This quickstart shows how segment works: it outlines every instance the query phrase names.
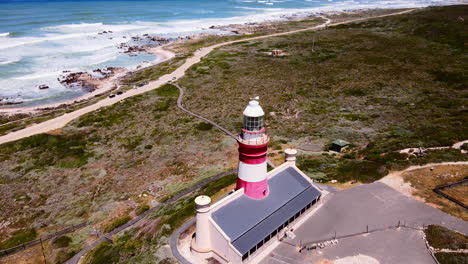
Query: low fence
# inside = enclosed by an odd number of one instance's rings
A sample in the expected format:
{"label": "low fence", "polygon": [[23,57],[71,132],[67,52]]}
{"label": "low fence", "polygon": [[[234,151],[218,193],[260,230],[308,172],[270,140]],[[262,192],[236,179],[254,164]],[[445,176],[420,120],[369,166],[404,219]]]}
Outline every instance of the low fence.
{"label": "low fence", "polygon": [[459,185],[461,185],[468,184],[468,179],[463,179],[463,180],[453,183],[438,186],[432,190],[434,191],[434,192],[455,203],[458,205],[462,206],[463,208],[468,209],[468,205],[467,205],[455,198],[448,195],[442,191],[443,189],[455,187]]}
{"label": "low fence", "polygon": [[60,230],[41,237],[37,239],[31,241],[14,247],[3,250],[0,250],[0,257],[4,257],[32,247],[42,243],[56,237],[69,233],[73,232],[84,227],[88,225],[88,222],[84,222],[79,224],[65,228]]}

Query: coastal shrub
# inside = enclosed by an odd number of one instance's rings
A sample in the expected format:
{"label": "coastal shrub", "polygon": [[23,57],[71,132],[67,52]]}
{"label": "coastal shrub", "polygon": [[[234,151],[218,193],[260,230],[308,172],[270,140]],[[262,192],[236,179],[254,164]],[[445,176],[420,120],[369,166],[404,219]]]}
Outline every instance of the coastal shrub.
{"label": "coastal shrub", "polygon": [[379,179],[383,177],[387,172],[386,168],[382,164],[374,162],[362,160],[363,161],[354,160],[350,160],[352,161],[347,161],[337,167],[334,176],[337,180],[341,182],[345,182],[354,180],[358,180],[365,183],[369,183]]}
{"label": "coastal shrub", "polygon": [[57,250],[56,258],[55,256],[54,263],[57,264],[62,264],[64,263],[80,251],[76,250],[63,249],[58,251]]}
{"label": "coastal shrub", "polygon": [[464,264],[468,263],[468,253],[450,253],[442,252],[438,252],[434,254],[440,264]]}
{"label": "coastal shrub", "polygon": [[135,137],[131,137],[125,138],[125,142],[126,141],[122,146],[128,151],[132,151],[136,149],[141,143],[143,141],[143,137],[139,136],[133,136]]}
{"label": "coastal shrub", "polygon": [[158,96],[169,97],[174,97],[178,96],[179,92],[178,88],[174,86],[169,84],[166,84],[156,89],[156,93]]}
{"label": "coastal shrub", "polygon": [[150,206],[146,204],[141,204],[143,205],[139,205],[135,210],[135,214],[138,215],[140,215],[144,213],[145,212],[150,209]]}
{"label": "coastal shrub", "polygon": [[86,164],[89,158],[93,156],[92,152],[87,151],[86,144],[85,133],[77,133],[64,136],[59,135],[39,134],[13,142],[4,144],[0,147],[0,151],[4,153],[10,153],[28,150],[32,158],[30,166],[24,169],[27,171],[35,169],[41,169],[48,166],[57,165],[64,168],[71,168],[80,167]]}
{"label": "coastal shrub", "polygon": [[199,192],[206,195],[211,196],[218,192],[222,189],[236,182],[237,174],[230,174],[211,182],[203,187],[201,191]]}
{"label": "coastal shrub", "polygon": [[202,122],[195,125],[195,127],[196,129],[202,131],[207,131],[212,129],[213,128],[213,124],[206,122]]}
{"label": "coastal shrub", "polygon": [[63,248],[68,247],[72,240],[69,236],[64,235],[64,236],[57,237],[57,238],[52,241],[53,245],[58,248]]}
{"label": "coastal shrub", "polygon": [[[162,230],[160,235],[164,236],[168,236],[172,234],[173,230],[181,225],[187,218],[192,216],[195,214],[196,208],[194,201],[194,196],[186,199],[179,201],[175,204],[172,204],[169,208],[159,212],[154,216],[164,216],[164,220],[158,223],[158,230]],[[211,196],[230,185],[236,182],[237,174],[230,174],[211,182],[204,186],[198,193],[206,195]],[[171,226],[169,228],[161,228],[165,225]]]}
{"label": "coastal shrub", "polygon": [[[79,118],[76,124],[77,127],[97,126],[98,127],[110,127],[121,123],[129,118],[129,112],[125,109],[123,105],[115,104],[116,105],[109,106],[93,112],[86,114]],[[130,102],[130,101],[125,100],[123,104]]]}
{"label": "coastal shrub", "polygon": [[298,163],[297,167],[302,171],[316,170],[317,169],[323,164],[323,160],[319,159],[306,159],[306,158],[302,156],[298,156],[297,165]]}
{"label": "coastal shrub", "polygon": [[450,72],[443,70],[432,70],[428,72],[432,75],[433,75],[435,81],[442,82],[448,84],[449,86],[458,85],[462,85],[466,86],[468,81],[468,77],[465,73],[455,72]]}
{"label": "coastal shrub", "polygon": [[110,223],[104,227],[104,232],[107,233],[125,224],[132,219],[131,218],[130,216],[123,216],[125,217],[118,218],[114,220]]}
{"label": "coastal shrub", "polygon": [[437,225],[429,225],[424,231],[426,235],[426,238],[431,246],[437,249],[452,249],[450,250],[467,249],[468,247],[468,236],[464,235],[464,234],[453,231],[445,227]]}
{"label": "coastal shrub", "polygon": [[154,104],[153,112],[155,113],[157,112],[166,111],[170,108],[171,104],[171,101],[169,100],[164,100],[166,101],[161,101]]}
{"label": "coastal shrub", "polygon": [[367,95],[367,91],[363,90],[365,89],[359,88],[354,88],[346,90],[344,92],[345,95],[356,96],[354,97],[359,97]]}
{"label": "coastal shrub", "polygon": [[115,263],[120,259],[119,255],[118,248],[111,246],[113,245],[106,241],[104,241],[95,248],[90,255],[90,259],[92,260],[86,263],[93,264],[111,264]]}
{"label": "coastal shrub", "polygon": [[33,240],[37,238],[37,233],[35,229],[33,228],[29,228],[31,229],[23,229],[17,230],[11,233],[11,237],[4,241],[0,242],[0,249],[5,249],[17,246],[22,244]]}

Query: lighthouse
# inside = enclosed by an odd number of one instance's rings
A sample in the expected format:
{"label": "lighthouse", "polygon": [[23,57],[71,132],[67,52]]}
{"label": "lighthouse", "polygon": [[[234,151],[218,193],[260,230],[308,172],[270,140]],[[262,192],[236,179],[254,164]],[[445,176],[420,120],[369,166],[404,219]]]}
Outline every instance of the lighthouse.
{"label": "lighthouse", "polygon": [[320,200],[322,193],[313,183],[309,177],[297,168],[296,163],[297,150],[291,149],[285,149],[285,162],[267,173],[267,149],[270,140],[265,130],[264,123],[264,112],[257,97],[249,102],[243,113],[243,123],[242,130],[237,139],[239,147],[239,163],[236,190],[213,203],[208,196],[200,196],[195,199],[197,213],[195,233],[190,244],[191,257],[195,260],[191,263],[204,263],[212,261],[223,264],[236,264],[259,263],[268,255],[274,242],[282,239],[287,234],[291,234],[302,223],[301,216],[311,211]]}
{"label": "lighthouse", "polygon": [[243,125],[242,130],[237,139],[239,147],[238,149],[239,155],[238,178],[237,179],[236,190],[243,188],[246,196],[255,199],[262,199],[268,195],[267,172],[267,166],[266,157],[269,138],[265,131],[264,122],[264,112],[259,103],[259,98],[257,97],[250,101],[243,113]]}

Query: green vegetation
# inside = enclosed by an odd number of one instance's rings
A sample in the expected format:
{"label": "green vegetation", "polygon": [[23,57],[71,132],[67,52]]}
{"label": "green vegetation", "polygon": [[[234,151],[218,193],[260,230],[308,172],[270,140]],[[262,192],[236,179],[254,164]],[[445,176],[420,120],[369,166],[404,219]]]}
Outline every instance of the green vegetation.
{"label": "green vegetation", "polygon": [[138,215],[140,215],[144,213],[145,212],[150,209],[150,206],[146,204],[141,204],[143,205],[139,205],[135,210],[135,214]]}
{"label": "green vegetation", "polygon": [[156,94],[159,96],[168,97],[174,97],[178,96],[179,92],[179,91],[175,86],[167,84],[163,85],[156,90]]}
{"label": "green vegetation", "polygon": [[[195,205],[194,201],[195,197],[202,194],[204,195],[211,196],[218,192],[222,189],[232,184],[236,181],[237,174],[230,174],[212,182],[211,182],[195,193],[184,199],[179,200],[174,205],[169,205],[163,209],[159,210],[153,217],[161,217],[162,219],[158,224],[158,225],[162,231],[161,235],[165,236],[169,236],[172,232],[189,218],[195,214]],[[165,225],[169,226],[169,228],[161,228]]]}
{"label": "green vegetation", "polygon": [[23,229],[17,230],[11,233],[11,237],[6,240],[1,242],[0,245],[0,249],[5,249],[17,246],[22,244],[33,240],[36,239],[37,235],[36,230],[32,228],[30,229]]}
{"label": "green vegetation", "polygon": [[466,253],[451,253],[437,252],[439,253],[435,253],[435,257],[436,257],[440,264],[464,264],[468,262],[468,254]]}
{"label": "green vegetation", "polygon": [[64,236],[57,237],[57,238],[52,241],[53,245],[58,248],[63,248],[68,247],[72,240],[69,236],[64,235]]}
{"label": "green vegetation", "polygon": [[342,182],[357,180],[364,183],[370,183],[381,178],[387,174],[388,170],[402,170],[413,165],[422,165],[430,163],[435,163],[453,161],[462,161],[466,160],[466,155],[455,149],[437,150],[427,151],[425,156],[419,157],[413,156],[396,152],[391,152],[383,154],[369,154],[363,159],[357,159],[358,155],[362,158],[363,154],[359,152],[350,152],[340,157],[335,157],[327,154],[319,156],[310,156],[304,155],[298,156],[297,166],[312,178],[319,182],[327,182],[333,179]]}
{"label": "green vegetation", "polygon": [[119,218],[115,219],[110,223],[104,227],[104,232],[107,233],[125,224],[132,219],[130,216],[126,216]]}
{"label": "green vegetation", "polygon": [[[449,249],[453,250],[466,249],[468,248],[468,236],[461,233],[456,232],[444,227],[436,225],[429,225],[425,230],[426,238],[430,245],[436,249]],[[437,260],[442,264],[458,264],[467,263],[468,259],[468,254],[464,253],[450,253],[440,252],[435,254]]]}
{"label": "green vegetation", "polygon": [[112,246],[109,242],[105,241],[106,242],[103,242],[99,245],[90,253],[92,257],[91,258],[87,258],[85,262],[83,263],[96,264],[112,264],[117,262],[119,258],[118,256],[118,252],[115,247]]}
{"label": "green vegetation", "polygon": [[203,122],[198,124],[194,127],[198,130],[203,131],[207,131],[213,128],[213,124],[205,122]]}
{"label": "green vegetation", "polygon": [[468,236],[461,233],[456,232],[442,226],[434,225],[429,225],[425,230],[426,238],[430,245],[437,249],[452,249],[450,250],[467,249],[468,247]]}
{"label": "green vegetation", "polygon": [[[155,222],[149,225],[153,227],[149,230],[144,226],[139,229],[135,228],[126,231],[115,240],[113,244],[106,242],[102,243],[86,256],[84,263],[88,264],[97,263],[147,263],[149,257],[154,260],[154,254],[146,251],[150,247],[155,247],[154,250],[167,242],[167,238],[171,235],[173,231],[181,225],[190,217],[194,216],[195,212],[195,205],[194,201],[195,197],[201,194],[212,196],[224,188],[234,183],[237,177],[235,173],[216,180],[206,185],[202,189],[160,209],[149,217]],[[159,263],[173,263],[171,259],[161,259]]]}
{"label": "green vegetation", "polygon": [[18,170],[27,172],[28,171],[38,169],[42,169],[47,166],[55,166],[63,168],[73,168],[80,167],[87,163],[88,159],[93,156],[92,152],[87,151],[85,138],[83,134],[76,133],[63,136],[59,136],[44,134],[35,135],[19,141],[7,143],[0,146],[0,151],[5,155],[9,155],[23,153],[29,151],[28,155],[34,156],[30,163]]}

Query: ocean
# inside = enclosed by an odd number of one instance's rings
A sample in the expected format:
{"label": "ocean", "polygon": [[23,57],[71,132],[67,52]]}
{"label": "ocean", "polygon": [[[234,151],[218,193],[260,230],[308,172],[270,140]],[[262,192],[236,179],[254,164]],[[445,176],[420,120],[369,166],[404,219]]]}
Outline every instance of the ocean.
{"label": "ocean", "polygon": [[[100,68],[113,67],[123,67],[134,69],[140,64],[158,62],[158,56],[147,54],[129,56],[116,47],[120,44],[131,41],[131,37],[148,34],[171,38],[199,33],[221,33],[208,28],[213,25],[221,25],[279,19],[284,15],[314,13],[324,11],[335,11],[366,8],[387,8],[420,7],[434,5],[449,4],[451,1],[437,0],[259,0],[173,0],[119,1],[114,0],[76,1],[67,0],[55,1],[37,0],[33,1],[13,0],[0,0],[0,99],[11,101],[24,102],[21,106],[38,105],[66,100],[83,95],[86,91],[78,87],[65,87],[56,79],[65,71],[89,71]],[[42,84],[48,85],[49,89],[37,89]],[[107,34],[98,34],[104,31],[112,31]]]}

